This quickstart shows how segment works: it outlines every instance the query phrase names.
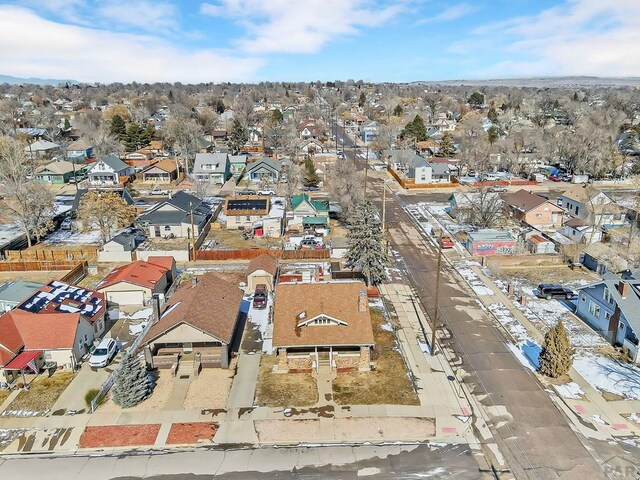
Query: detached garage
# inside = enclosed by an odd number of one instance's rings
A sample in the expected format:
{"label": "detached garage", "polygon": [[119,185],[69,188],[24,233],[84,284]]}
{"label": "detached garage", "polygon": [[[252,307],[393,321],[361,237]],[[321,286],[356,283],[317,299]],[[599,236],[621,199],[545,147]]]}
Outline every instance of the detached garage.
{"label": "detached garage", "polygon": [[172,267],[168,269],[168,261],[157,262],[163,265],[142,261],[137,261],[130,264],[115,268],[97,287],[97,291],[103,293],[107,301],[112,304],[123,305],[146,305],[154,294],[165,293],[173,277],[173,271],[176,267],[172,257],[155,257],[153,258],[170,259]]}

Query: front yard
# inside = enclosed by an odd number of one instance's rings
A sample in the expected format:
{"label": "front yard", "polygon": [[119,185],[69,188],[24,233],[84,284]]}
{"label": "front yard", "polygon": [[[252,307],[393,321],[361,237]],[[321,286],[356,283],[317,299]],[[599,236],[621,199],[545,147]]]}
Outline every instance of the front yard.
{"label": "front yard", "polygon": [[419,405],[419,400],[410,381],[405,363],[398,349],[395,334],[389,327],[387,321],[380,310],[371,308],[371,316],[375,342],[374,357],[373,357],[376,367],[374,371],[368,372],[340,373],[333,382],[334,399],[336,403],[344,405],[367,405],[384,404],[407,405]]}
{"label": "front yard", "polygon": [[49,377],[41,376],[35,379],[29,386],[29,390],[23,390],[11,403],[2,415],[5,416],[41,416],[46,414],[52,407],[73,378],[74,374],[71,372],[58,372]]}
{"label": "front yard", "polygon": [[257,383],[255,403],[260,406],[277,407],[303,407],[315,405],[318,401],[318,393],[315,379],[310,374],[296,373],[277,374],[273,373],[273,368],[277,362],[277,357],[274,355],[262,355]]}

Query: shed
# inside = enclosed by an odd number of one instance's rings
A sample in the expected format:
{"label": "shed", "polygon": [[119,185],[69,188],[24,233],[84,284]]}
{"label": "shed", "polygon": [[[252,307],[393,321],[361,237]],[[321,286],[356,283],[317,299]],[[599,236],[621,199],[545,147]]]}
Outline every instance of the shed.
{"label": "shed", "polygon": [[273,291],[275,283],[275,279],[277,272],[277,260],[269,254],[263,254],[250,261],[247,270],[247,291],[251,293],[255,292],[255,287],[260,284],[265,284],[269,292]]}

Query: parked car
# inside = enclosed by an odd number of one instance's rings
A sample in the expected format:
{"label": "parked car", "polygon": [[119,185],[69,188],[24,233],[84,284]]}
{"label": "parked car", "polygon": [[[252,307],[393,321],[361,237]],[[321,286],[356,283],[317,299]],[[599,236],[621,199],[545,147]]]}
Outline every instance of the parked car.
{"label": "parked car", "polygon": [[60,225],[60,229],[63,230],[68,230],[68,231],[72,230],[73,226],[73,220],[71,217],[66,217],[61,223]]}
{"label": "parked car", "polygon": [[300,188],[302,189],[300,190],[305,191],[318,191],[319,189],[319,187],[317,186],[304,186]]}
{"label": "parked car", "polygon": [[134,205],[137,207],[145,207],[149,206],[149,203],[142,199],[138,199],[134,201]]}
{"label": "parked car", "polygon": [[547,178],[551,181],[554,182],[560,182],[562,181],[560,177],[555,175],[551,175]]}
{"label": "parked car", "polygon": [[301,241],[300,246],[301,249],[309,250],[312,249],[319,249],[323,248],[322,244],[320,243],[315,239],[310,238],[306,238]]}
{"label": "parked car", "polygon": [[264,189],[262,190],[258,190],[258,195],[274,195],[277,193],[273,190],[269,189]]}
{"label": "parked car", "polygon": [[112,338],[104,338],[99,344],[93,352],[89,360],[90,367],[98,368],[105,367],[111,362],[117,353],[118,350],[116,341]]}
{"label": "parked car", "polygon": [[70,184],[74,184],[79,183],[85,180],[87,176],[83,175],[76,175],[75,177],[71,177],[68,182]]}
{"label": "parked car", "polygon": [[155,188],[149,192],[149,195],[154,196],[165,196],[170,194],[169,190],[167,190],[161,189],[157,187]]}
{"label": "parked car", "polygon": [[265,284],[258,284],[256,287],[253,299],[253,307],[257,309],[263,309],[267,307],[268,299],[268,294],[267,289]]}
{"label": "parked car", "polygon": [[454,243],[451,237],[449,236],[443,236],[441,237],[440,238],[440,245],[442,249],[445,249],[454,248]]}
{"label": "parked car", "polygon": [[541,284],[537,286],[538,297],[543,298],[549,300],[553,298],[560,298],[571,299],[575,297],[576,293],[572,289],[566,288],[556,284]]}
{"label": "parked car", "polygon": [[507,192],[508,190],[509,189],[505,186],[492,186],[494,187],[490,187],[489,190],[491,192],[497,192],[495,193],[502,192]]}
{"label": "parked car", "polygon": [[255,195],[256,193],[255,191],[251,190],[243,190],[238,192],[237,191],[237,195]]}

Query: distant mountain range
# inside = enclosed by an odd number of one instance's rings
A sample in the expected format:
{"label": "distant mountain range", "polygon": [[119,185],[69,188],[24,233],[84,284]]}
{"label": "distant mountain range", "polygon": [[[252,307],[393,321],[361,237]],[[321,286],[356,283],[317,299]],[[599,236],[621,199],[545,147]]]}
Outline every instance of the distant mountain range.
{"label": "distant mountain range", "polygon": [[443,85],[454,86],[498,86],[521,87],[546,88],[561,87],[584,87],[607,86],[627,86],[640,87],[640,77],[609,77],[575,76],[563,76],[561,77],[538,77],[522,78],[500,79],[492,79],[476,80],[470,79],[435,81],[411,82],[415,84]]}
{"label": "distant mountain range", "polygon": [[6,83],[11,85],[22,84],[50,85],[57,85],[61,83],[80,83],[76,81],[68,79],[67,80],[61,79],[55,79],[33,78],[35,77],[28,78],[24,78],[5,75],[0,75],[0,84]]}

